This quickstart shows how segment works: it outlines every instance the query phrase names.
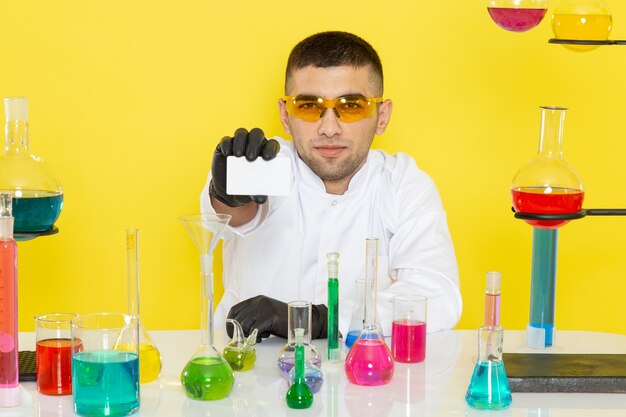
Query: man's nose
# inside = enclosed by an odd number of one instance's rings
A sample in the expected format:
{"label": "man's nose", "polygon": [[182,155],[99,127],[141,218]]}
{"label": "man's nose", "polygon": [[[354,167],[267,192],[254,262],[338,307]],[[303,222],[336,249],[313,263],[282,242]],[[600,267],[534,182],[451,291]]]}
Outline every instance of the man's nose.
{"label": "man's nose", "polygon": [[318,131],[319,135],[324,135],[328,137],[331,137],[341,133],[342,131],[341,125],[339,121],[339,114],[335,108],[326,109],[322,115],[320,125]]}

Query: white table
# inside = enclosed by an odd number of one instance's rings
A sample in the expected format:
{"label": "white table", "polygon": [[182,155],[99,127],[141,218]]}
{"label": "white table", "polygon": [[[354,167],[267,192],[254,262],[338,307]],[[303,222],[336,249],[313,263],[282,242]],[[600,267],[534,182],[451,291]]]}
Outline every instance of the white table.
{"label": "white table", "polygon": [[[320,392],[315,395],[313,406],[306,410],[291,410],[285,404],[286,383],[281,377],[276,364],[278,353],[286,341],[278,338],[270,338],[257,345],[257,361],[253,370],[235,374],[235,385],[229,397],[218,401],[195,401],[187,398],[179,381],[181,371],[200,342],[199,331],[151,331],[150,334],[162,354],[163,368],[159,380],[141,386],[141,409],[135,416],[189,417],[238,416],[326,416],[376,417],[395,416],[459,416],[590,417],[615,416],[626,417],[626,394],[544,394],[514,393],[512,405],[504,411],[492,412],[480,412],[466,406],[464,396],[475,364],[477,352],[476,331],[448,331],[428,335],[426,362],[419,364],[396,364],[394,377],[388,385],[376,387],[362,387],[348,383],[343,370],[343,362],[338,364],[323,363],[325,381]],[[49,417],[74,416],[71,396],[54,397],[38,394],[34,381],[21,384],[22,406],[13,408],[0,408],[0,417],[27,416]],[[576,331],[559,331],[557,335],[555,352],[580,353],[626,353],[626,335]],[[504,352],[524,352],[522,331],[505,331]],[[20,350],[34,350],[34,333],[21,333],[20,338]],[[217,333],[215,346],[221,350],[226,341],[222,332]],[[325,353],[325,340],[314,342],[320,353]]]}

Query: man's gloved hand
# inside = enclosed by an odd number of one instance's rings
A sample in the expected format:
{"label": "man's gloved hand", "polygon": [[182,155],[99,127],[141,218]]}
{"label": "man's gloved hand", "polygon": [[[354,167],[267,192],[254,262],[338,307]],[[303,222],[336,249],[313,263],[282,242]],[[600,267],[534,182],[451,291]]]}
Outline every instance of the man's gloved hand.
{"label": "man's gloved hand", "polygon": [[226,161],[228,156],[244,157],[249,161],[255,161],[259,156],[266,160],[270,160],[276,157],[280,149],[279,143],[274,139],[267,140],[264,136],[264,132],[258,128],[254,128],[249,132],[244,128],[237,129],[233,137],[224,137],[217,146],[213,158],[211,172],[212,170],[212,179],[209,188],[209,194],[221,202],[231,207],[239,207],[254,201],[259,204],[263,204],[267,200],[267,196],[231,196],[226,193],[226,189],[227,165]]}
{"label": "man's gloved hand", "polygon": [[[278,336],[284,338],[288,338],[288,304],[266,296],[260,295],[255,297],[245,300],[233,306],[228,313],[228,318],[234,319],[239,322],[246,337],[256,328],[258,329],[257,342],[272,335]],[[312,305],[312,315],[311,320],[312,324],[311,335],[311,339],[319,339],[327,337],[327,317],[328,311],[325,305],[322,304],[318,305]],[[232,337],[233,331],[232,325],[227,325],[226,328],[229,337]]]}

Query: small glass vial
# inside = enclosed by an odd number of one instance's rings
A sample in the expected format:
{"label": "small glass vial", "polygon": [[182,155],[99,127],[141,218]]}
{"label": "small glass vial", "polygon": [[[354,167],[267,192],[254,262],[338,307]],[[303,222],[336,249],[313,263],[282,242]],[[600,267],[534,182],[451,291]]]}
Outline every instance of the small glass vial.
{"label": "small glass vial", "polygon": [[283,377],[284,377],[290,385],[295,379],[295,361],[296,329],[303,329],[302,341],[305,357],[305,368],[304,370],[306,382],[312,392],[317,393],[320,389],[324,380],[323,375],[321,371],[322,357],[311,342],[311,303],[307,301],[293,301],[288,304],[288,341],[280,351],[277,363]]}
{"label": "small glass vial", "polygon": [[502,357],[503,327],[499,326],[484,326],[478,329],[478,358],[465,397],[467,404],[474,408],[482,410],[500,410],[508,407],[512,401],[511,393]]}

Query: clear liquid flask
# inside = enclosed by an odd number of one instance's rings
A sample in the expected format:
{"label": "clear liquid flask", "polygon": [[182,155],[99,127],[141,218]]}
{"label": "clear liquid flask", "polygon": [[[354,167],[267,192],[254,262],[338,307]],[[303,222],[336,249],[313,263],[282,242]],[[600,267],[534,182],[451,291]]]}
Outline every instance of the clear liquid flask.
{"label": "clear liquid flask", "polygon": [[365,300],[365,318],[361,332],[359,336],[346,356],[344,367],[349,382],[359,385],[382,385],[387,383],[391,380],[394,370],[394,362],[390,351],[377,325],[377,286],[378,238],[367,238],[366,243],[366,259]]}
{"label": "clear liquid flask", "polygon": [[31,233],[44,232],[51,230],[61,211],[63,202],[63,194],[60,182],[56,176],[44,162],[41,158],[30,153],[29,148],[28,119],[28,99],[24,97],[9,97],[4,99],[6,122],[5,128],[6,142],[4,152],[0,160],[0,191],[9,192],[13,197],[13,215],[15,219],[14,230],[18,240],[26,240],[30,237],[19,236],[23,233]]}
{"label": "clear liquid flask", "polygon": [[[138,229],[126,229],[127,264],[128,290],[128,305],[129,315],[136,317],[139,322],[139,355],[140,377],[140,383],[145,383],[153,381],[159,378],[162,365],[161,357],[159,351],[141,322],[140,315],[139,268],[139,233]],[[125,346],[119,345],[120,349],[125,350]]]}
{"label": "clear liquid flask", "polygon": [[288,304],[288,341],[280,351],[277,364],[282,375],[290,385],[294,382],[295,376],[296,329],[303,329],[302,343],[304,351],[305,361],[305,368],[304,370],[306,382],[312,392],[317,393],[323,384],[324,380],[323,374],[321,370],[322,358],[318,351],[311,342],[311,303],[307,301],[293,301]]}
{"label": "clear liquid flask", "polygon": [[[607,41],[612,29],[612,15],[607,5],[602,0],[567,0],[561,2],[555,10],[552,16],[552,29],[556,38],[562,40],[587,41]],[[567,48],[573,51],[580,52],[590,51],[595,49],[600,45],[562,44]]]}
{"label": "clear liquid flask", "polygon": [[223,351],[223,355],[230,365],[233,371],[246,371],[252,369],[256,361],[256,352],[254,346],[255,346],[258,329],[254,329],[247,338],[246,338],[239,322],[233,319],[227,319],[225,320],[233,325],[233,335],[232,339],[225,347]]}
{"label": "clear liquid flask", "polygon": [[213,345],[213,253],[231,216],[222,214],[203,214],[184,215],[179,218],[185,227],[200,254],[201,272],[201,344],[186,365],[181,374],[181,383],[188,397],[195,400],[217,400],[227,397],[231,392],[234,382],[234,373],[229,364]]}
{"label": "clear liquid flask", "polygon": [[497,327],[485,326],[478,329],[478,357],[465,397],[467,404],[474,408],[484,410],[500,410],[508,407],[512,401],[511,393],[502,357],[503,328],[499,326]]}
{"label": "clear liquid flask", "polygon": [[548,6],[548,0],[488,0],[487,5],[488,12],[494,22],[503,29],[515,32],[525,32],[537,26],[543,19],[546,13]]}
{"label": "clear liquid flask", "polygon": [[293,367],[294,375],[293,381],[290,386],[286,394],[286,400],[287,404],[290,408],[301,409],[309,408],[312,404],[313,400],[313,394],[306,381],[305,376],[305,352],[303,343],[304,329],[298,327],[295,331],[295,366]]}
{"label": "clear liquid flask", "polygon": [[[558,214],[575,213],[581,210],[584,196],[583,184],[576,170],[563,159],[563,136],[565,116],[567,109],[562,107],[541,106],[541,129],[539,147],[536,157],[519,170],[512,182],[511,190],[513,207],[518,212],[537,214]],[[525,220],[532,226],[544,229],[555,229],[566,224],[568,220]]]}

